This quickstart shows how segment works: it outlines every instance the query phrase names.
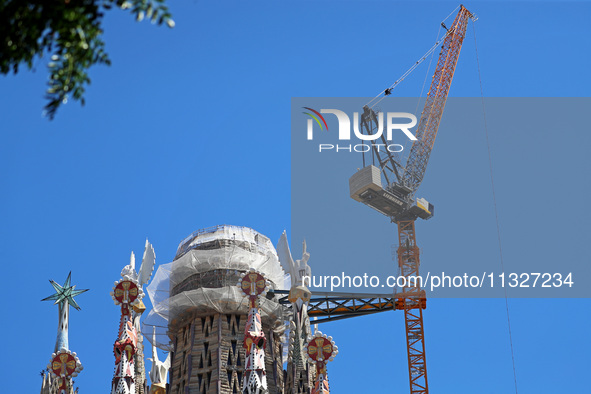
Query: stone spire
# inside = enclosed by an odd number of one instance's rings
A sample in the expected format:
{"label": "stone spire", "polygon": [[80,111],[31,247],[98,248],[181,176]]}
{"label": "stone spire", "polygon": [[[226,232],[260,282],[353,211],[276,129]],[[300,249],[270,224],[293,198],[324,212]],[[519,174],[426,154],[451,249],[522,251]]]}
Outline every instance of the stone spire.
{"label": "stone spire", "polygon": [[308,356],[305,352],[305,341],[311,334],[310,320],[307,314],[308,303],[311,297],[311,293],[304,282],[305,277],[311,278],[311,269],[307,263],[310,257],[304,240],[303,245],[302,258],[298,260],[293,259],[287,239],[285,230],[281,236],[277,246],[277,250],[280,262],[285,271],[290,273],[291,283],[288,299],[292,305],[292,317],[290,322],[285,389],[285,394],[298,394],[309,393],[313,385],[313,373],[307,360]]}
{"label": "stone spire", "polygon": [[268,394],[265,364],[265,351],[266,339],[262,326],[260,313],[258,307],[258,297],[266,295],[268,288],[268,284],[264,276],[253,269],[251,269],[242,275],[238,285],[249,299],[249,312],[245,328],[245,333],[243,346],[246,351],[246,359],[245,361],[242,392],[248,394]]}
{"label": "stone spire", "polygon": [[71,286],[71,273],[70,271],[64,285],[60,285],[51,279],[50,281],[56,292],[50,296],[43,299],[42,301],[51,300],[55,301],[53,305],[58,304],[59,310],[59,321],[55,347],[50,362],[47,366],[49,373],[43,375],[42,394],[69,394],[73,393],[72,380],[83,368],[75,352],[69,350],[68,332],[69,322],[69,305],[80,311],[79,306],[74,299],[74,297],[89,290],[75,290],[75,286]]}
{"label": "stone spire", "polygon": [[155,254],[152,245],[146,240],[145,248],[141,266],[138,273],[135,268],[135,254],[131,252],[130,263],[124,267],[121,273],[122,279],[115,283],[111,295],[116,305],[121,305],[121,314],[117,338],[114,345],[114,352],[116,360],[111,392],[113,394],[145,394],[146,385],[143,350],[143,337],[140,330],[140,318],[145,309],[142,299],[144,294],[142,288],[149,280],[152,274],[155,263]]}
{"label": "stone spire", "polygon": [[331,337],[328,337],[317,330],[314,335],[309,340],[306,346],[306,352],[308,356],[308,361],[316,365],[316,379],[314,387],[311,391],[311,394],[329,394],[329,389],[326,365],[328,361],[332,361],[338,353],[338,349]]}

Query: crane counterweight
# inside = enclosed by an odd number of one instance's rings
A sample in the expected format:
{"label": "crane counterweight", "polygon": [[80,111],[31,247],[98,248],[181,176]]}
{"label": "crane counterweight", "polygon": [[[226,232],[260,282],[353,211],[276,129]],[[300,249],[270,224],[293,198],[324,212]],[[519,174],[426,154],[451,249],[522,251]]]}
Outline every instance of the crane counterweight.
{"label": "crane counterweight", "polygon": [[361,202],[369,206],[375,210],[391,218],[395,221],[404,219],[407,220],[411,219],[416,220],[417,218],[428,219],[433,217],[434,206],[422,197],[413,202],[411,195],[412,190],[400,184],[394,184],[387,188],[382,188],[380,170],[376,166],[370,165],[360,170],[349,179],[350,195],[354,200]]}

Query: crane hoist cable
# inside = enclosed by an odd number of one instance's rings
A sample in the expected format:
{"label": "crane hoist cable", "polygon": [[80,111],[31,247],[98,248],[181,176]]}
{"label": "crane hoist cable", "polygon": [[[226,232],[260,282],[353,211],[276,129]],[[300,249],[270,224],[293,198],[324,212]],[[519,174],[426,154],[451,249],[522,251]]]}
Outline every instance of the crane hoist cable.
{"label": "crane hoist cable", "polygon": [[[434,53],[437,48],[445,39],[452,31],[447,29],[446,33],[441,39],[437,40],[435,44],[418,60],[399,78],[391,85],[386,89],[382,91],[365,105],[372,109],[387,96],[391,94],[391,91],[409,75],[430,55]],[[445,28],[444,22],[461,7],[458,6],[442,21],[440,26],[442,26]],[[439,37],[439,31],[438,34]]]}
{"label": "crane hoist cable", "polygon": [[[431,67],[435,52],[432,52],[430,58],[425,75],[424,81],[421,90],[417,99],[417,104],[415,109],[414,114],[418,114],[419,108],[421,103],[421,99],[426,85],[426,83],[430,74]],[[407,149],[411,143],[409,140],[402,141],[403,151],[407,150]],[[439,39],[439,36],[441,32],[441,27],[445,26],[442,22],[438,30],[436,37],[436,43]]]}
{"label": "crane hoist cable", "polygon": [[[478,53],[475,28],[474,24],[472,24],[476,55],[477,65],[479,80],[483,114],[484,129],[485,133],[488,155],[489,168],[491,183],[496,226],[499,250],[501,269],[505,274],[501,237],[497,204],[496,199],[495,187],[493,174],[491,150],[488,131],[484,98],[482,81]],[[517,386],[517,382],[515,362],[512,334],[510,317],[508,299],[507,288],[504,286],[504,294],[508,327],[509,339],[513,371],[515,393],[518,394]]]}
{"label": "crane hoist cable", "polygon": [[[429,64],[426,71],[424,80],[419,96],[418,95],[417,105],[415,109],[415,114],[418,113],[419,108],[422,95],[424,91],[431,67],[433,58],[434,56],[434,52],[432,52],[430,58]],[[442,26],[440,25],[439,29],[438,30],[436,38],[436,43],[438,41]]]}

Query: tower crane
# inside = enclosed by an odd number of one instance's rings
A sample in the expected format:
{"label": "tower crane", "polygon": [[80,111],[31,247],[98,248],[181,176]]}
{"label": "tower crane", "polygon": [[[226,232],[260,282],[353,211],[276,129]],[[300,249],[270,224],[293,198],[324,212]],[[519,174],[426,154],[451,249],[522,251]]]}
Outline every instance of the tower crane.
{"label": "tower crane", "polygon": [[[403,166],[398,154],[382,150],[372,144],[374,164],[366,166],[353,175],[349,181],[351,198],[367,205],[390,218],[392,222],[397,224],[399,246],[397,250],[397,258],[401,276],[418,278],[420,263],[415,231],[415,222],[418,218],[425,219],[432,218],[434,211],[433,205],[422,198],[415,199],[415,194],[423,179],[429,158],[433,147],[467,27],[468,19],[475,21],[476,17],[461,5],[452,25],[448,28],[442,24],[447,31],[443,38],[432,49],[442,42],[441,50],[424,107],[419,120],[415,140],[412,145],[406,165]],[[395,294],[396,299],[395,308],[404,311],[410,386],[410,394],[428,394],[428,385],[423,324],[423,311],[426,307],[426,298],[418,280],[406,280],[406,285],[400,293]],[[378,116],[371,102],[364,107],[360,122],[362,133],[369,135],[379,134]],[[393,87],[414,69],[419,61],[405,75],[382,93],[383,96],[390,95]],[[382,142],[387,145],[386,137],[382,134]],[[382,188],[382,177],[387,182]]]}

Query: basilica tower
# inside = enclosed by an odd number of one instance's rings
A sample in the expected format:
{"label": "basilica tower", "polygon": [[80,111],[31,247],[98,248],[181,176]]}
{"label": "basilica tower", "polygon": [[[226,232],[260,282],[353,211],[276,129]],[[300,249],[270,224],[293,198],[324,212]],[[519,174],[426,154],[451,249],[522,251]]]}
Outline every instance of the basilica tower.
{"label": "basilica tower", "polygon": [[258,297],[258,311],[261,323],[261,336],[265,337],[264,358],[266,382],[265,393],[282,393],[284,384],[282,336],[285,330],[284,309],[272,291],[276,289],[284,289],[285,275],[272,242],[265,236],[250,228],[224,225],[197,231],[181,242],[173,262],[160,266],[147,290],[153,304],[153,309],[145,322],[146,330],[156,330],[154,340],[159,348],[172,351],[169,381],[169,394],[200,393],[242,393],[245,374],[249,373],[246,367],[248,357],[243,346],[249,315],[252,311],[251,302],[237,285],[247,272],[255,270],[265,277],[269,291]]}

